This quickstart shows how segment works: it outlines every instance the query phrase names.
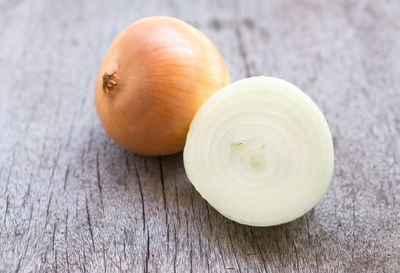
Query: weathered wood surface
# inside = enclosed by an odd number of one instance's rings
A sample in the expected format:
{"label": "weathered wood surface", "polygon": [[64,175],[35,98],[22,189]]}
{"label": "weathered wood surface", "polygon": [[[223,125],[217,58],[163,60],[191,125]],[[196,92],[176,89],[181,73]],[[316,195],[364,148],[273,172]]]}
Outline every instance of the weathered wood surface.
{"label": "weathered wood surface", "polygon": [[[400,272],[400,1],[322,1],[317,0],[285,1],[154,1],[100,1],[0,0],[0,272],[13,272],[236,272]],[[254,228],[237,224],[224,218],[200,198],[185,176],[181,154],[161,158],[141,157],[126,151],[111,141],[104,132],[97,117],[93,101],[94,82],[97,70],[108,46],[119,31],[138,18],[157,14],[176,16],[196,26],[210,36],[225,57],[234,81],[249,75],[273,75],[289,80],[302,88],[313,98],[325,113],[335,138],[335,172],[330,189],[318,206],[305,216],[289,224],[267,228]]]}

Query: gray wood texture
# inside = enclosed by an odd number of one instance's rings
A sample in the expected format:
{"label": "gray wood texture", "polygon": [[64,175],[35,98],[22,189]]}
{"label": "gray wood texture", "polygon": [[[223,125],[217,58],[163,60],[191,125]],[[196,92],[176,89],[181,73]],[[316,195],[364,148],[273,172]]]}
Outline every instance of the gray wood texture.
{"label": "gray wood texture", "polygon": [[[175,0],[167,1],[127,1],[102,0],[98,1],[0,0],[0,272],[378,272],[400,272],[400,1],[350,0],[326,1],[319,0],[229,1],[218,0],[194,1]],[[229,221],[208,205],[193,188],[185,176],[181,154],[161,158],[139,156],[124,150],[107,137],[96,115],[93,98],[96,73],[109,44],[124,27],[143,16],[168,15],[180,18],[199,28],[213,40],[227,61],[233,81],[251,75],[272,75],[291,81],[310,95],[323,110],[334,134],[335,170],[331,186],[327,194],[313,210],[296,221],[280,226],[265,228],[253,228]]]}

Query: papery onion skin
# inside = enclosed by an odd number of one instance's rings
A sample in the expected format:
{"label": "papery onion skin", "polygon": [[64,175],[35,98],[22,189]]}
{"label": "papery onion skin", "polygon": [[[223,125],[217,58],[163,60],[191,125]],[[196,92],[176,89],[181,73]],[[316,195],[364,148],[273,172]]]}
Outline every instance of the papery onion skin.
{"label": "papery onion skin", "polygon": [[215,92],[230,82],[229,72],[221,55],[209,38],[197,29],[180,20],[169,17],[158,16],[144,18],[129,26],[120,33],[111,45],[102,63],[97,76],[95,91],[95,102],[98,115],[105,130],[112,139],[125,148],[139,154],[148,155],[167,155],[182,151],[190,123],[195,113],[205,100]]}

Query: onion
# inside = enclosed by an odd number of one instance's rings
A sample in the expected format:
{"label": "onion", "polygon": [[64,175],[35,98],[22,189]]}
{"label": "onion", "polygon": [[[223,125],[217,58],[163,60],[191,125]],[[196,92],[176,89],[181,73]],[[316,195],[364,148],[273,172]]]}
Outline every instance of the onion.
{"label": "onion", "polygon": [[200,194],[217,210],[226,217],[243,224],[258,226],[270,226],[289,222],[303,215],[317,204],[327,190],[333,173],[334,157],[332,138],[327,122],[318,107],[308,96],[295,86],[283,80],[269,77],[255,77],[238,81],[223,88],[208,99],[197,112],[191,124],[184,150],[184,164],[188,178]]}
{"label": "onion", "polygon": [[123,147],[137,153],[147,155],[165,155],[178,152],[183,149],[189,125],[195,113],[205,100],[217,90],[229,83],[229,74],[223,59],[213,43],[201,32],[195,28],[177,19],[166,17],[148,17],[134,23],[121,32],[111,45],[102,63],[97,76],[95,91],[95,101],[98,114],[102,124],[108,135]]}

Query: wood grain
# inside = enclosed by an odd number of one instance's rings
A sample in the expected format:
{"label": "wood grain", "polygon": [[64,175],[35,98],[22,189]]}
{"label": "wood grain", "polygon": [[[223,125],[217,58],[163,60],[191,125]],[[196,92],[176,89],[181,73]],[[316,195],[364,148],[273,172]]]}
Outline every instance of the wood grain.
{"label": "wood grain", "polygon": [[[400,1],[322,1],[316,0],[284,1],[154,1],[100,1],[0,0],[0,272],[397,272],[400,268],[400,40]],[[329,192],[314,210],[294,222],[271,228],[255,228],[237,224],[224,218],[204,201],[187,180],[183,167],[181,154],[160,158],[139,156],[126,151],[110,140],[104,132],[98,120],[93,102],[94,82],[97,70],[109,44],[122,29],[133,21],[147,15],[168,15],[181,18],[201,29],[213,40],[227,61],[233,80],[253,75],[270,75],[287,79],[300,87],[314,99],[326,115],[335,138],[335,172]]]}

